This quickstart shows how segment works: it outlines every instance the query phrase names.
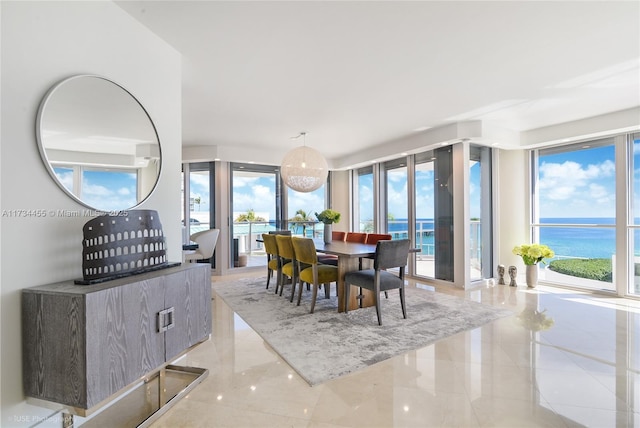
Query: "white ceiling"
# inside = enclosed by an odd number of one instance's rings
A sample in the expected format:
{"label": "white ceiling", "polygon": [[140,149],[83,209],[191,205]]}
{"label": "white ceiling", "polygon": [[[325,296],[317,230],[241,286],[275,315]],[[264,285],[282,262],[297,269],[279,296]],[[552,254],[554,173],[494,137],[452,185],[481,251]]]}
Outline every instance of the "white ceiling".
{"label": "white ceiling", "polygon": [[480,120],[509,130],[522,131],[640,106],[640,3],[636,1],[581,2],[455,1],[320,2],[121,1],[116,3],[183,54],[183,146],[215,146],[260,153],[266,149],[283,153],[301,143],[290,139],[301,131],[308,132],[306,142],[331,160],[362,155],[428,128],[435,128],[461,121]]}

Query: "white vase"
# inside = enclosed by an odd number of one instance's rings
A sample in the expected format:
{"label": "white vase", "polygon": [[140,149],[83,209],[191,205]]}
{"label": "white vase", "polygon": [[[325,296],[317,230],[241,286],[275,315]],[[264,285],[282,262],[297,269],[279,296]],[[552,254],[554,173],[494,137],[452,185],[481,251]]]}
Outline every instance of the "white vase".
{"label": "white vase", "polygon": [[526,265],[526,283],[529,288],[534,288],[537,286],[538,280],[538,266],[539,265],[536,264],[532,265]]}
{"label": "white vase", "polygon": [[328,244],[329,243],[332,241],[332,225],[330,224],[324,224],[324,242]]}

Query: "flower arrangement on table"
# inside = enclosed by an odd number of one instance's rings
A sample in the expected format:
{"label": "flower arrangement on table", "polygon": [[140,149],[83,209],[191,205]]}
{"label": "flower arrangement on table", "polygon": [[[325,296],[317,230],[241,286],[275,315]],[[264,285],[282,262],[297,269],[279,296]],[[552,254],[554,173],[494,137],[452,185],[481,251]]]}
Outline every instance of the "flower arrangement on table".
{"label": "flower arrangement on table", "polygon": [[525,244],[517,246],[512,250],[513,254],[521,256],[523,260],[525,265],[534,265],[540,262],[545,263],[544,258],[553,258],[555,255],[554,251],[550,249],[547,245],[541,244]]}
{"label": "flower arrangement on table", "polygon": [[331,209],[325,209],[319,213],[315,213],[317,220],[325,224],[329,224],[338,223],[340,219],[340,213]]}

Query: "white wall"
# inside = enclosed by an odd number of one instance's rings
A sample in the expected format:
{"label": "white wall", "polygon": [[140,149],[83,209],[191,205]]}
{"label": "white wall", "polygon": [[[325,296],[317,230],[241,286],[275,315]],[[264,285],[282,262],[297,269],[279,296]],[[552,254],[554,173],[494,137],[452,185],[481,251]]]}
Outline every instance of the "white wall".
{"label": "white wall", "polygon": [[332,191],[331,198],[332,204],[331,208],[341,213],[341,218],[339,223],[333,225],[332,230],[349,232],[350,228],[349,226],[351,222],[350,213],[349,171],[332,171],[331,193]]}
{"label": "white wall", "polygon": [[81,277],[81,251],[82,225],[91,218],[78,218],[13,216],[8,214],[12,210],[76,210],[84,208],[65,195],[52,180],[41,161],[35,140],[35,119],[39,104],[46,91],[56,82],[75,74],[96,74],[111,79],[129,90],[147,110],[156,125],[162,147],[163,159],[161,178],[155,192],[140,208],[158,210],[166,235],[169,260],[181,260],[180,201],[181,117],[181,57],[176,51],[111,2],[1,2],[1,7],[1,158],[0,178],[1,190],[1,272],[0,276],[1,304],[1,406],[0,423],[3,427],[32,425],[52,411],[28,405],[24,401],[21,370],[20,290],[27,287]]}
{"label": "white wall", "polygon": [[[527,150],[499,150],[497,157],[497,187],[495,196],[497,208],[495,212],[496,219],[495,242],[497,246],[495,265],[502,264],[506,266],[515,265],[520,274],[524,273],[524,265],[521,258],[512,253],[512,249],[517,245],[531,242],[528,234],[530,221],[529,211],[530,203],[527,174],[529,170],[527,166]],[[498,275],[494,271],[494,276]]]}

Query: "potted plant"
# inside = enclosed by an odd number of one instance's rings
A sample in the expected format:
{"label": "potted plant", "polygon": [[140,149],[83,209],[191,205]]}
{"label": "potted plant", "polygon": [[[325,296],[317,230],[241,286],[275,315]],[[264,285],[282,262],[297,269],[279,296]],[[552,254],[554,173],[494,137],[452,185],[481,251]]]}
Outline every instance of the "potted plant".
{"label": "potted plant", "polygon": [[315,213],[317,220],[324,223],[324,243],[330,243],[332,239],[332,223],[338,223],[340,219],[340,213],[334,210],[330,209],[325,209],[319,213]]}
{"label": "potted plant", "polygon": [[526,268],[526,282],[528,286],[532,288],[537,285],[538,273],[538,263],[540,262],[545,263],[544,258],[553,258],[555,254],[547,245],[541,244],[523,244],[516,247],[512,250],[513,254],[521,256]]}

